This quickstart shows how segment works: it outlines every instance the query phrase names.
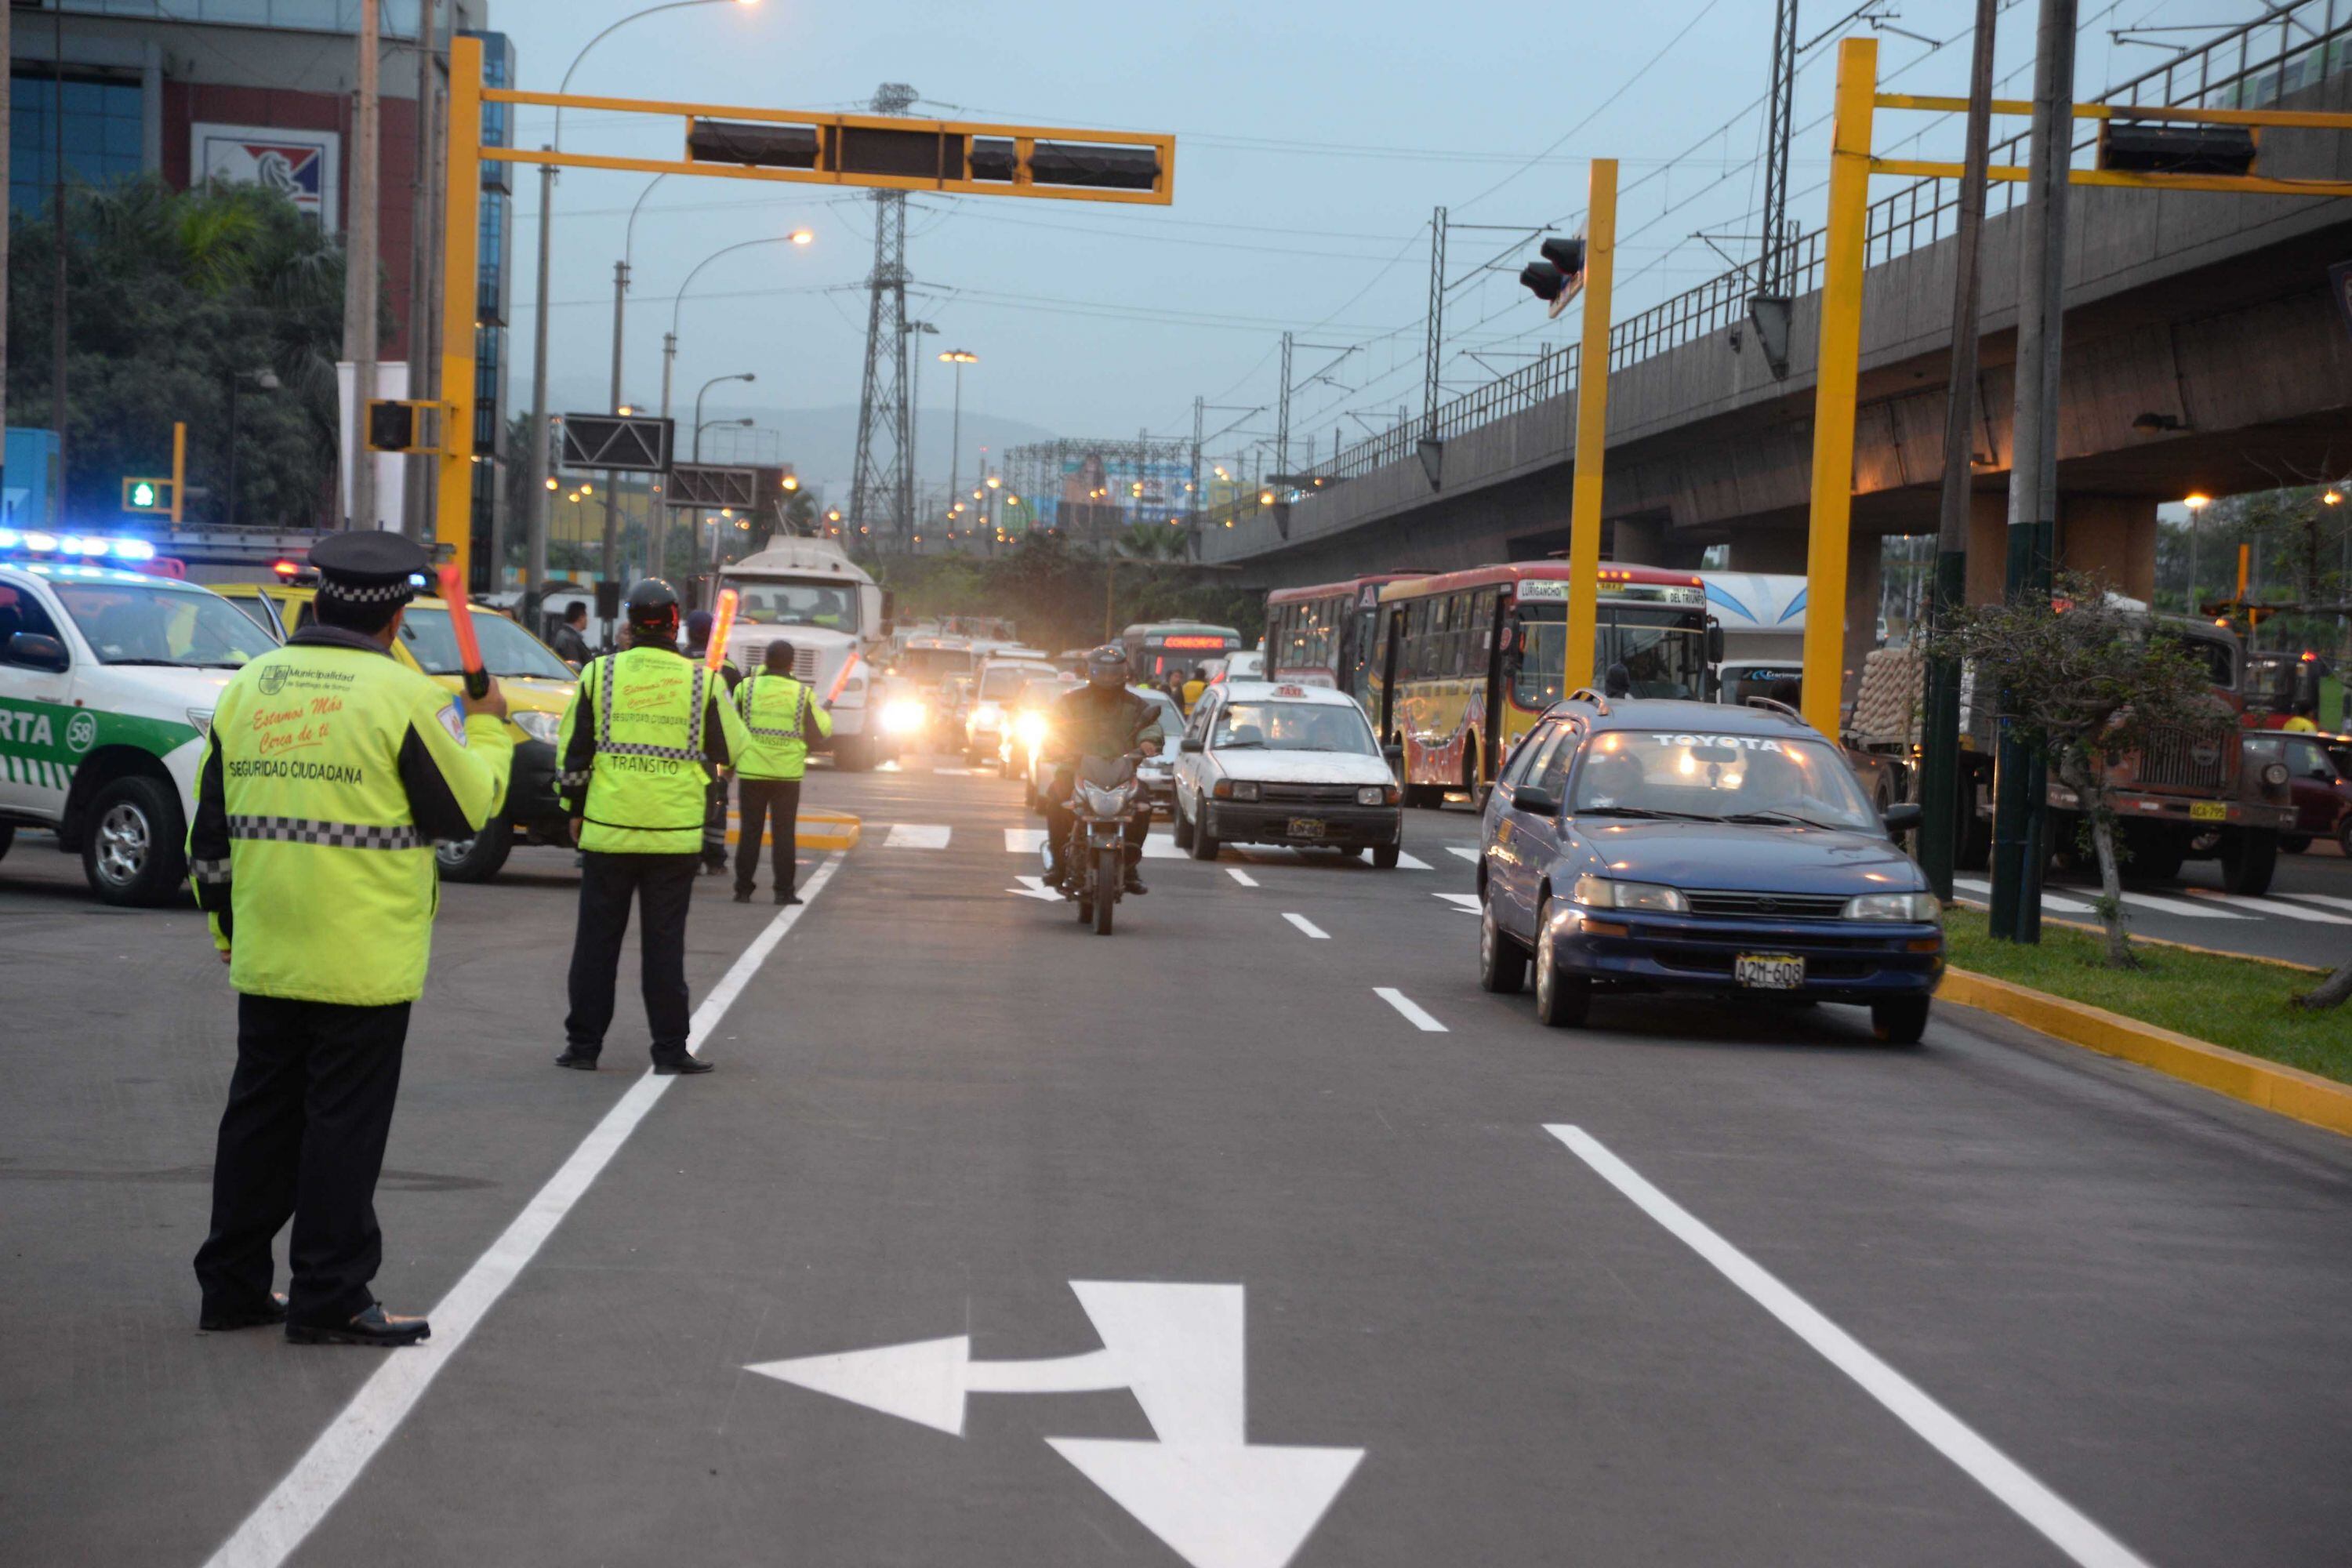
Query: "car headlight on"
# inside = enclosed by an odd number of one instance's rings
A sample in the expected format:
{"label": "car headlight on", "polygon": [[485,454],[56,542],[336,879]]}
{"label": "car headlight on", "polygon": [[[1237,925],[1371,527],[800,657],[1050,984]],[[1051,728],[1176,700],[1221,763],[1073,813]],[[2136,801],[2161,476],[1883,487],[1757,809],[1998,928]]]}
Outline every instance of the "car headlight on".
{"label": "car headlight on", "polygon": [[1041,745],[1046,734],[1046,722],[1044,713],[1029,711],[1021,714],[1016,722],[1016,732],[1023,744],[1034,750]]}
{"label": "car headlight on", "polygon": [[1941,923],[1942,903],[1933,892],[1876,893],[1861,895],[1848,900],[1842,912],[1842,917],[1848,920],[1919,923]]}
{"label": "car headlight on", "polygon": [[1687,901],[1680,889],[1665,885],[1620,880],[1587,874],[1579,878],[1570,895],[1573,902],[1593,908],[1643,910],[1653,912],[1686,913],[1688,909]]}
{"label": "car headlight on", "polygon": [[891,734],[905,734],[920,729],[924,721],[925,710],[921,702],[912,699],[901,698],[893,700],[884,706],[881,718],[884,730]]}
{"label": "car headlight on", "polygon": [[510,721],[531,740],[551,744],[558,743],[562,718],[554,712],[542,710],[516,710],[509,713]]}

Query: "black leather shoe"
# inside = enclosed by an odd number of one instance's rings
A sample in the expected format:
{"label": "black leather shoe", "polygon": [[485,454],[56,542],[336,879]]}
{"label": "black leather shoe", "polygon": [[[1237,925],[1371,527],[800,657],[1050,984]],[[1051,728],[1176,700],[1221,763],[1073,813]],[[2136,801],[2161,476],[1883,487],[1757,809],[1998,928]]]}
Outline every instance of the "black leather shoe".
{"label": "black leather shoe", "polygon": [[576,1047],[568,1047],[553,1060],[558,1067],[586,1071],[597,1071],[598,1054],[582,1052]]}
{"label": "black leather shoe", "polygon": [[288,1298],[283,1292],[273,1292],[268,1299],[268,1304],[224,1310],[205,1307],[200,1311],[199,1329],[205,1331],[227,1331],[281,1323],[286,1321]]}
{"label": "black leather shoe", "polygon": [[794,892],[780,892],[775,900],[779,906],[794,906],[802,904],[805,901]]}
{"label": "black leather shoe", "polygon": [[653,1072],[658,1076],[688,1076],[704,1074],[715,1070],[715,1064],[690,1055],[677,1058],[655,1060]]}
{"label": "black leather shoe", "polygon": [[390,1348],[413,1345],[430,1337],[429,1323],[423,1318],[394,1318],[385,1314],[378,1302],[340,1326],[288,1322],[285,1334],[289,1343],[315,1345],[332,1344]]}
{"label": "black leather shoe", "polygon": [[1125,893],[1131,896],[1143,896],[1148,894],[1149,890],[1136,872],[1129,871],[1125,876],[1122,886]]}
{"label": "black leather shoe", "polygon": [[751,902],[752,889],[737,889],[733,895],[733,901],[740,904]]}

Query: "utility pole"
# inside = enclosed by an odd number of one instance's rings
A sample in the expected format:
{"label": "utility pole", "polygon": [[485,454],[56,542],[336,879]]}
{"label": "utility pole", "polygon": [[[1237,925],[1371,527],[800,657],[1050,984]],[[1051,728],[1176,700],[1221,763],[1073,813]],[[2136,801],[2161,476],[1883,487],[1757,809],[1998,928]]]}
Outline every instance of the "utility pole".
{"label": "utility pole", "polygon": [[[437,0],[422,0],[415,52],[415,163],[412,182],[412,235],[407,334],[410,399],[425,400],[435,396],[438,357],[436,330],[441,315],[436,306],[437,258],[442,255],[436,226],[443,206],[436,178],[444,172],[439,152]],[[424,541],[431,531],[432,489],[437,458],[420,452],[404,458],[403,527],[410,538]]]}
{"label": "utility pole", "polygon": [[552,192],[557,172],[551,163],[540,168],[540,205],[536,271],[533,390],[528,430],[527,552],[522,605],[525,625],[536,627],[547,574],[549,512],[549,417],[547,405],[550,265]]}
{"label": "utility pole", "polygon": [[[1963,173],[1958,200],[1955,288],[1940,510],[1933,576],[1927,598],[1930,646],[1965,600],[1967,552],[1971,512],[1980,299],[1979,252],[1988,184],[1990,116],[1999,0],[1977,0]],[[1939,899],[1952,899],[1962,803],[1958,787],[1960,673],[1956,660],[1938,655],[1928,665],[1924,717],[1921,801],[1924,816],[1918,840],[1919,860]]]}
{"label": "utility pole", "polygon": [[[2071,155],[2077,0],[2041,0],[2026,208],[2022,238],[2006,581],[2009,600],[2049,599],[2057,506],[2056,444],[2063,323],[2066,216]],[[2046,788],[2046,765],[2011,739],[2004,729],[1997,757],[1991,935],[2027,943],[2039,942]]]}
{"label": "utility pole", "polygon": [[351,461],[349,528],[379,527],[375,460],[367,442],[367,409],[377,390],[380,168],[380,0],[361,0],[357,52],[357,100],[353,139],[352,208],[347,224],[344,353],[353,364],[353,393],[349,423]]}
{"label": "utility pole", "polygon": [[1282,334],[1280,354],[1280,397],[1277,413],[1276,468],[1278,473],[1289,473],[1289,437],[1292,387],[1293,333],[1286,331]]}
{"label": "utility pole", "polygon": [[56,448],[56,492],[51,498],[51,516],[42,521],[61,525],[65,518],[70,458],[68,428],[68,274],[70,235],[63,161],[63,5],[53,9],[53,47],[52,191],[55,234],[52,286],[52,421]]}
{"label": "utility pole", "polygon": [[1440,371],[1442,353],[1447,208],[1435,206],[1432,221],[1431,273],[1425,354],[1423,432],[1418,445],[1420,458],[1433,490],[1438,488],[1441,472],[1442,452],[1436,426],[1436,410],[1440,394]]}
{"label": "utility pole", "polygon": [[[880,189],[875,193],[876,251],[869,279],[869,318],[853,478],[849,520],[854,528],[863,531],[877,521],[879,504],[890,506],[888,526],[902,550],[911,549],[913,527],[913,458],[908,372],[907,268],[905,261],[905,192]],[[878,88],[870,105],[875,114],[905,115],[919,96],[910,85],[887,82]],[[880,446],[888,446],[891,454],[886,467]]]}

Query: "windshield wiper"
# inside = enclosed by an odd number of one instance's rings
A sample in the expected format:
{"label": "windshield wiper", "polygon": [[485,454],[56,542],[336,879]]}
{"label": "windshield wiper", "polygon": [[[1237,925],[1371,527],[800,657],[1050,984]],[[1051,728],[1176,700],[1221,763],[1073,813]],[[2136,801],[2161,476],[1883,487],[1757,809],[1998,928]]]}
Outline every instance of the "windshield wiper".
{"label": "windshield wiper", "polygon": [[196,668],[201,667],[189,661],[163,658],[132,657],[105,659],[101,661],[110,666],[142,666],[181,668]]}
{"label": "windshield wiper", "polygon": [[1265,749],[1268,743],[1263,741],[1228,741],[1215,743],[1211,749],[1220,751],[1244,749]]}
{"label": "windshield wiper", "polygon": [[1711,821],[1717,819],[1694,814],[1624,805],[1597,805],[1574,808],[1571,815],[1620,816],[1662,820]]}
{"label": "windshield wiper", "polygon": [[1843,831],[1838,825],[1822,822],[1793,813],[1776,809],[1764,809],[1728,816],[1719,819],[1729,823],[1773,823],[1791,825],[1828,831]]}

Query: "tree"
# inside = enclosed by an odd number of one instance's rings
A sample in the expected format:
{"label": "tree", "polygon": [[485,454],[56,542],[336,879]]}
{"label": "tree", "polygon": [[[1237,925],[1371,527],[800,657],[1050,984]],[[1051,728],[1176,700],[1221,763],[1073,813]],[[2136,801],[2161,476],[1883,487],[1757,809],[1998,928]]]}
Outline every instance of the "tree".
{"label": "tree", "polygon": [[2002,718],[2015,740],[2044,759],[2053,774],[2075,795],[2096,856],[2102,887],[2097,907],[2105,931],[2108,965],[2136,968],[2120,898],[2115,810],[2107,777],[2116,762],[2145,748],[2160,731],[2185,731],[2234,744],[2233,716],[2213,693],[2206,667],[2145,613],[2123,607],[2105,584],[2092,578],[2066,574],[2051,602],[1999,605],[1960,613],[1928,650],[1975,663],[1978,689],[2003,692]]}
{"label": "tree", "polygon": [[[192,522],[226,522],[231,384],[267,369],[280,384],[263,392],[249,378],[236,396],[238,522],[281,527],[310,526],[331,504],[337,453],[343,258],[335,242],[282,196],[257,186],[211,184],[179,193],[152,178],[68,194],[68,447],[64,500],[69,517],[115,513],[122,477],[169,473],[173,423],[189,426],[189,485],[208,492],[185,509]],[[9,332],[19,344],[49,343],[55,226],[47,217],[26,214],[11,220]],[[7,369],[12,419],[22,425],[53,426],[50,356],[41,352],[14,355]]]}
{"label": "tree", "polygon": [[2352,957],[2348,957],[2329,977],[2313,991],[2295,999],[2298,1005],[2310,1009],[2318,1010],[2335,1007],[2352,998]]}

